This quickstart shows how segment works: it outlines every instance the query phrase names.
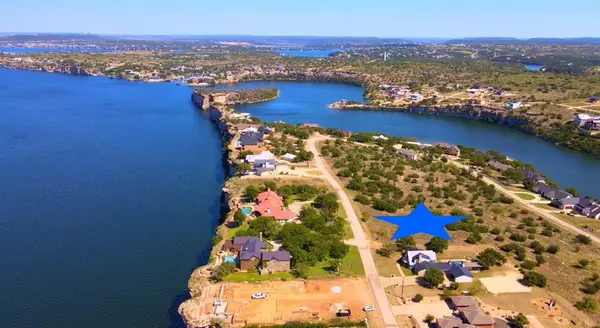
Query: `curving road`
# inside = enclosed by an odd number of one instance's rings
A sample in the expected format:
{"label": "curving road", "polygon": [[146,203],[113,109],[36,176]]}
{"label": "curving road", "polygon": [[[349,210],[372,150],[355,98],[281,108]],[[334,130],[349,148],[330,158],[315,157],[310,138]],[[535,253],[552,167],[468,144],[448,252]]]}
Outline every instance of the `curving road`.
{"label": "curving road", "polygon": [[335,178],[328,171],[325,163],[317,149],[315,142],[328,139],[328,137],[320,135],[313,135],[307,141],[307,149],[313,153],[316,167],[322,174],[322,177],[329,182],[334,189],[340,199],[346,213],[351,228],[354,235],[353,242],[358,248],[368,281],[374,294],[383,322],[386,327],[397,327],[396,321],[377,270],[369,245],[361,226],[358,218],[346,193]]}

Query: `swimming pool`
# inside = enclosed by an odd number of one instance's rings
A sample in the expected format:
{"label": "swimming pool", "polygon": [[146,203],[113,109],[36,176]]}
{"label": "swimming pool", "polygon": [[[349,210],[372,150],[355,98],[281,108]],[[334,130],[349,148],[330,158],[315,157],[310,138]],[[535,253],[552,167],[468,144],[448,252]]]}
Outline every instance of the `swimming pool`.
{"label": "swimming pool", "polygon": [[241,209],[244,214],[244,215],[248,215],[252,212],[252,208],[250,207],[242,207]]}
{"label": "swimming pool", "polygon": [[233,256],[224,256],[223,259],[224,262],[227,263],[235,263],[235,258],[237,257]]}

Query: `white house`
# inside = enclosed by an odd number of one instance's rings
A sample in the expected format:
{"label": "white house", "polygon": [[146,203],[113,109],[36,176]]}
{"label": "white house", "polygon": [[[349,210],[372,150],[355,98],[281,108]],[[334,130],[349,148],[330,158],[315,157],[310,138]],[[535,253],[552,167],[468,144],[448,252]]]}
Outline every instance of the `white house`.
{"label": "white house", "polygon": [[414,248],[410,248],[412,249],[408,249],[402,257],[402,263],[408,267],[412,268],[415,264],[425,262],[436,262],[437,260],[436,253],[430,250],[426,250]]}
{"label": "white house", "polygon": [[376,140],[380,139],[381,140],[388,140],[389,138],[383,135],[378,135],[376,136],[372,136],[372,139]]}
{"label": "white house", "polygon": [[290,161],[294,160],[296,157],[296,155],[288,153],[287,153],[280,157],[284,160],[289,161]]}
{"label": "white house", "polygon": [[587,122],[590,120],[599,119],[600,119],[600,116],[596,117],[594,117],[584,113],[579,113],[574,116],[573,122],[578,125],[581,126],[582,126]]}
{"label": "white house", "polygon": [[273,160],[274,158],[274,154],[273,154],[269,151],[264,151],[257,155],[247,155],[245,159],[247,163],[254,163],[258,160],[268,161],[269,160]]}
{"label": "white house", "polygon": [[417,160],[418,156],[419,155],[415,152],[408,149],[397,149],[397,151],[399,154],[407,159],[412,160]]}

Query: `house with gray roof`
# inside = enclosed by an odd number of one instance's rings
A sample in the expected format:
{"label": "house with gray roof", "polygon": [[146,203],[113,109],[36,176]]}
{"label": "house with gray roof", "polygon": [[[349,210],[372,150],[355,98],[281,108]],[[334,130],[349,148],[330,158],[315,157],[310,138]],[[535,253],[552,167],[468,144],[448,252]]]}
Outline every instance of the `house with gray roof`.
{"label": "house with gray roof", "polygon": [[585,215],[590,218],[596,219],[600,219],[600,206],[599,204],[595,204],[588,208],[589,209],[584,210],[584,215]]}
{"label": "house with gray roof", "polygon": [[404,254],[401,259],[401,261],[406,267],[411,268],[417,263],[428,262],[436,262],[437,260],[436,253],[430,250],[425,250],[417,248],[408,248]]}
{"label": "house with gray roof", "polygon": [[589,213],[589,209],[594,205],[594,202],[590,199],[586,197],[583,197],[579,198],[579,201],[575,206],[574,210],[587,216],[587,215],[582,212],[587,209]]}
{"label": "house with gray roof", "polygon": [[411,150],[402,148],[397,150],[398,154],[399,154],[405,158],[411,160],[417,160],[418,158],[418,154]]}
{"label": "house with gray roof", "polygon": [[534,183],[546,183],[546,181],[544,177],[540,174],[535,172],[528,169],[524,169],[523,174],[524,172],[525,179],[530,181]]}
{"label": "house with gray roof", "polygon": [[455,282],[460,283],[469,283],[473,282],[473,277],[471,273],[467,268],[453,264],[452,264],[449,269],[446,273],[449,277],[449,278]]}
{"label": "house with gray roof", "polygon": [[449,301],[449,305],[452,310],[461,311],[459,310],[470,309],[478,309],[479,305],[475,298],[471,296],[452,296],[448,299]]}
{"label": "house with gray roof", "polygon": [[[251,268],[260,268],[264,271],[272,272],[283,271],[290,271],[290,265],[291,257],[289,252],[285,250],[269,251],[267,249],[267,243],[262,241],[260,237],[254,236],[237,236],[232,239],[230,244],[233,249],[239,249],[238,258],[239,268],[242,270],[247,270]],[[226,245],[228,244],[226,240]]]}
{"label": "house with gray roof", "polygon": [[563,210],[570,210],[574,209],[577,204],[579,203],[580,199],[579,197],[567,197],[565,198],[557,199],[552,202],[552,204]]}
{"label": "house with gray roof", "polygon": [[487,162],[488,166],[489,166],[493,169],[499,172],[502,172],[510,168],[510,166],[506,164],[493,160]]}
{"label": "house with gray roof", "polygon": [[477,327],[484,328],[494,328],[495,320],[490,316],[478,309],[466,309],[461,311],[461,317],[463,318],[463,322]]}

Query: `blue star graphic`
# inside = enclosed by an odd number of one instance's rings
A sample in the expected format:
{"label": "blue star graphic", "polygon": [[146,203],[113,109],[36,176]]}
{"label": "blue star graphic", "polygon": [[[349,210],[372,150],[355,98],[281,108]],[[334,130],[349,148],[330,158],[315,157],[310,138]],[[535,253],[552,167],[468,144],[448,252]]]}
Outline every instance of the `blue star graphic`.
{"label": "blue star graphic", "polygon": [[464,216],[435,216],[423,203],[419,203],[409,215],[401,216],[375,216],[375,218],[400,226],[398,228],[392,237],[392,240],[412,235],[418,233],[424,233],[450,240],[451,239],[444,227],[446,225],[467,218]]}

